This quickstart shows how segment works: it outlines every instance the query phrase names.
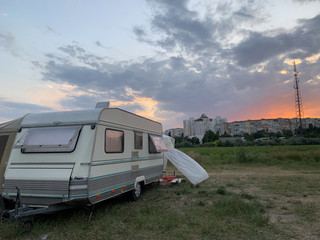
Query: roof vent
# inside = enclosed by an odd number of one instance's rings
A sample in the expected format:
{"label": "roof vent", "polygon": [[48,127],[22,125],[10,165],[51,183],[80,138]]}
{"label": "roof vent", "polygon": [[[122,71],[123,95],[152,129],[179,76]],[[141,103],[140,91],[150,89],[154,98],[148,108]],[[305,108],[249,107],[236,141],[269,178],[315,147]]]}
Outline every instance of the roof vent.
{"label": "roof vent", "polygon": [[103,108],[109,108],[110,102],[98,102],[95,107],[96,109]]}

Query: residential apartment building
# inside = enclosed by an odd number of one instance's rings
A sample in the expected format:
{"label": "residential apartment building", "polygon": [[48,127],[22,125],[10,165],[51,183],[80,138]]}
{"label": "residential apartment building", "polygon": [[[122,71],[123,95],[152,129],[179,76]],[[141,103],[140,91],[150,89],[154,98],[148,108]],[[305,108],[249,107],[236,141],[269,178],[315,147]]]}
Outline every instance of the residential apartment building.
{"label": "residential apartment building", "polygon": [[183,137],[184,135],[184,129],[182,128],[172,128],[174,129],[169,129],[164,132],[164,134],[165,134],[172,137]]}
{"label": "residential apartment building", "polygon": [[[211,130],[215,133],[222,135],[226,133],[232,136],[243,135],[247,133],[252,134],[260,131],[273,132],[273,133],[282,132],[286,130],[293,132],[299,127],[299,122],[297,118],[288,119],[290,118],[265,119],[238,121],[228,123],[226,118],[223,118],[219,116],[214,119],[208,118],[204,113],[197,119],[192,118],[183,121],[183,129],[179,130],[182,131],[184,136],[193,137],[198,137],[201,142],[204,135],[207,130]],[[302,118],[303,128],[307,128],[311,124],[316,127],[320,127],[320,118]]]}
{"label": "residential apartment building", "polygon": [[216,133],[217,132],[221,132],[221,130],[224,134],[224,130],[226,126],[223,124],[227,123],[227,119],[219,116],[214,119],[212,119],[208,117],[203,113],[200,117],[196,119],[192,118],[183,121],[184,131],[184,136],[193,137],[197,137],[201,141],[206,131],[210,130]]}
{"label": "residential apartment building", "polygon": [[[229,123],[223,123],[215,127],[218,129],[224,129],[224,132],[220,131],[219,132],[221,136],[224,133],[230,134],[232,136],[239,135],[243,135],[246,133],[250,134],[262,131],[275,133],[279,132],[283,132],[285,130],[289,130],[293,132],[299,127],[299,122],[297,118],[290,119],[284,118],[278,118],[276,119],[263,119],[257,120],[237,121]],[[313,126],[320,127],[320,118],[305,118],[301,120],[305,128],[312,124]]]}

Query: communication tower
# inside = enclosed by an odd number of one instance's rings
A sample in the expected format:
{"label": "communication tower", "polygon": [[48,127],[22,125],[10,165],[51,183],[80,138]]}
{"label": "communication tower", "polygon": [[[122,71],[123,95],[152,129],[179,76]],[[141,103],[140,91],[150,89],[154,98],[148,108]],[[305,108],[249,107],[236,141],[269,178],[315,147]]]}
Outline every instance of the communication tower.
{"label": "communication tower", "polygon": [[299,128],[303,128],[302,121],[303,113],[303,109],[301,95],[299,85],[298,73],[296,67],[295,62],[293,62],[294,66],[294,80],[295,98],[295,106],[296,116],[299,122]]}

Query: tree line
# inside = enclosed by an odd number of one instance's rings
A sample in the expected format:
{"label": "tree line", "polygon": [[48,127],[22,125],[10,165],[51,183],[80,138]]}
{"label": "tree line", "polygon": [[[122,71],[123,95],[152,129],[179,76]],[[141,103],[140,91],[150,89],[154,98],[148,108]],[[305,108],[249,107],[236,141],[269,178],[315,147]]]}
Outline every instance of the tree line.
{"label": "tree line", "polygon": [[198,137],[175,137],[175,145],[177,148],[182,147],[192,147],[196,146],[211,147],[217,147],[246,146],[278,145],[307,145],[320,144],[320,127],[313,126],[312,124],[309,124],[308,128],[301,128],[297,129],[293,132],[289,130],[285,130],[276,133],[264,131],[260,131],[250,134],[246,133],[243,135],[238,135],[232,136],[226,133],[220,135],[210,130],[206,131],[201,142]]}

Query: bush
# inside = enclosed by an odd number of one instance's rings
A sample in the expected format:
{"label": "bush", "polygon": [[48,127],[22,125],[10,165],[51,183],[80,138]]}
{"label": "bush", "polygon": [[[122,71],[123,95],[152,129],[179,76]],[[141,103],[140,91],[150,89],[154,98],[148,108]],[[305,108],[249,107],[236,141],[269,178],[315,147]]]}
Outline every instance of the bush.
{"label": "bush", "polygon": [[200,146],[203,147],[214,147],[215,146],[214,142],[207,142],[205,143],[204,143]]}
{"label": "bush", "polygon": [[249,155],[244,148],[240,148],[235,151],[235,156],[237,160],[241,163],[246,163],[254,161],[252,160],[254,159],[250,156]]}
{"label": "bush", "polygon": [[218,140],[214,141],[215,148],[216,147],[221,147],[223,144],[221,140]]}
{"label": "bush", "polygon": [[222,144],[224,145],[222,146],[227,147],[232,147],[233,145],[233,143],[228,140]]}
{"label": "bush", "polygon": [[244,141],[237,139],[233,144],[233,146],[239,146],[237,147],[244,146]]}
{"label": "bush", "polygon": [[175,144],[175,148],[182,148],[193,147],[194,146],[191,142],[187,141],[181,143]]}

